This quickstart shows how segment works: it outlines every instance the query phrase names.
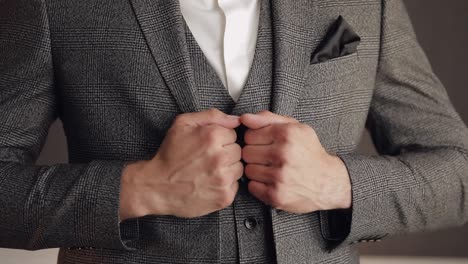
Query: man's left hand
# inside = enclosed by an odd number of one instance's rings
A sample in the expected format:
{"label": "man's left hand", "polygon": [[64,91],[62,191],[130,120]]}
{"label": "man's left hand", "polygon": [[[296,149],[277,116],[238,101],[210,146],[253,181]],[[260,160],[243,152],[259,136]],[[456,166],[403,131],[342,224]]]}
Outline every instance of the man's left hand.
{"label": "man's left hand", "polygon": [[321,144],[318,137],[313,128],[290,117],[281,116],[267,111],[263,111],[256,114],[245,114],[240,117],[240,121],[248,128],[244,137],[245,146],[242,150],[242,158],[246,162],[245,173],[250,180],[248,187],[249,192],[263,202],[275,208],[292,213],[306,213],[320,210],[343,209],[351,207],[351,182],[345,165],[339,157],[329,154]]}

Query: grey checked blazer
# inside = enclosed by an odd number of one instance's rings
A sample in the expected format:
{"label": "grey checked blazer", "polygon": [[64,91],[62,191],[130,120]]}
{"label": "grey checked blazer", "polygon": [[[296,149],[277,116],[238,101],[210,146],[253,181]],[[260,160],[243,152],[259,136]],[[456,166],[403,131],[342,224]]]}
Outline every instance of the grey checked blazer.
{"label": "grey checked blazer", "polygon": [[[61,247],[59,261],[65,263],[222,263],[220,252],[225,245],[220,238],[223,210],[200,218],[187,219],[165,216],[149,216],[118,223],[120,177],[122,169],[128,161],[151,158],[155,154],[174,118],[180,113],[199,111],[209,106],[205,90],[196,81],[197,68],[193,65],[193,48],[190,52],[185,30],[176,0],[0,0],[0,247],[34,250]],[[468,219],[468,130],[451,104],[443,86],[434,74],[426,57],[418,43],[401,0],[271,0],[271,87],[251,88],[233,109],[238,113],[257,109],[256,103],[279,114],[292,116],[315,129],[326,149],[342,158],[348,168],[353,188],[352,210],[331,210],[298,215],[272,209],[267,210],[272,222],[272,245],[277,263],[358,263],[358,257],[353,244],[402,233],[431,230],[464,224]],[[310,57],[339,14],[346,19],[362,40],[356,53],[316,64],[310,64]],[[34,165],[46,137],[49,126],[57,117],[62,120],[68,143],[70,163],[47,166]],[[380,154],[376,156],[359,155],[355,150],[362,133],[367,127]],[[237,245],[241,263],[253,263],[241,256],[250,249],[247,242]],[[222,101],[213,103],[225,108]]]}

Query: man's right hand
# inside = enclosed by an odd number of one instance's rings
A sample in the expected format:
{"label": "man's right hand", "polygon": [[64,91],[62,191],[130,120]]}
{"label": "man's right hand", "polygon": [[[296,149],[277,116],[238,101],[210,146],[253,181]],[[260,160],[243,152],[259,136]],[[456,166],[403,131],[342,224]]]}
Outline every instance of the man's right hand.
{"label": "man's right hand", "polygon": [[211,109],[206,111],[193,113],[187,113],[177,116],[155,156],[150,160],[143,160],[128,164],[124,169],[121,182],[120,203],[119,215],[121,220],[148,215],[169,215],[192,218],[205,215],[229,206],[233,201],[238,189],[238,180],[243,174],[243,166],[241,162],[241,148],[236,142],[236,133],[234,129],[240,125],[239,117],[227,115],[217,109]]}

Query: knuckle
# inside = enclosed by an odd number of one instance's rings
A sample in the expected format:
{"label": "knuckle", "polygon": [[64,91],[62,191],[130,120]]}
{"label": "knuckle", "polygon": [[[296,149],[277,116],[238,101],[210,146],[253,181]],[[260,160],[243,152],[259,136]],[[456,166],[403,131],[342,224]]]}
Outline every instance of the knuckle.
{"label": "knuckle", "polygon": [[228,155],[230,161],[234,162],[237,161],[241,161],[242,157],[242,149],[238,149],[237,147],[234,147],[234,150],[230,150],[227,155]]}
{"label": "knuckle", "polygon": [[240,161],[239,163],[238,169],[235,174],[235,176],[234,174],[236,180],[242,177],[244,173],[244,166]]}
{"label": "knuckle", "polygon": [[234,144],[234,149],[233,154],[235,155],[236,159],[239,159],[239,161],[242,157],[242,151],[243,151],[242,147],[238,144]]}
{"label": "knuckle", "polygon": [[228,129],[221,127],[219,129],[221,133],[233,143],[237,140],[237,134],[234,129]]}
{"label": "knuckle", "polygon": [[223,113],[218,109],[216,108],[209,108],[207,111],[209,115],[214,117],[216,116],[218,116]]}
{"label": "knuckle", "polygon": [[205,126],[204,129],[203,137],[205,142],[210,145],[215,144],[217,143],[219,136],[219,130],[215,127],[217,126]]}
{"label": "knuckle", "polygon": [[213,124],[212,126],[212,130],[214,130],[216,134],[225,136],[226,135],[230,133],[231,133],[230,129],[227,129],[223,127],[220,125]]}
{"label": "knuckle", "polygon": [[214,184],[218,186],[225,186],[230,184],[231,182],[231,180],[229,178],[222,174],[219,173],[213,177]]}
{"label": "knuckle", "polygon": [[[210,165],[214,168],[218,170],[223,167],[224,163],[225,165],[225,159],[226,161],[225,155],[221,154],[218,153],[211,156]],[[222,172],[217,172],[220,173]]]}

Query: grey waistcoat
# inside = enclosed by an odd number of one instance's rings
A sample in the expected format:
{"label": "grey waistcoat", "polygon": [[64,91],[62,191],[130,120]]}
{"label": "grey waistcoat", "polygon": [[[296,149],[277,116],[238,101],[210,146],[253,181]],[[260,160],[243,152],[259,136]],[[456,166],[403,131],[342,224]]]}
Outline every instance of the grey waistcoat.
{"label": "grey waistcoat", "polygon": [[[186,39],[195,82],[197,88],[202,109],[216,108],[226,113],[237,115],[244,113],[253,113],[263,110],[268,110],[270,105],[269,100],[258,100],[258,98],[270,98],[272,82],[272,58],[273,54],[270,9],[269,1],[261,1],[261,6],[257,42],[254,58],[249,75],[238,102],[234,102],[218,76],[208,62],[186,23],[185,25]],[[247,179],[244,175],[240,182],[240,189],[233,204],[227,208],[219,212],[220,236],[220,262],[225,263],[276,263],[272,232],[270,208],[248,193],[247,188]],[[238,143],[242,146],[245,127],[238,127]],[[257,93],[265,93],[260,96],[250,96]]]}

